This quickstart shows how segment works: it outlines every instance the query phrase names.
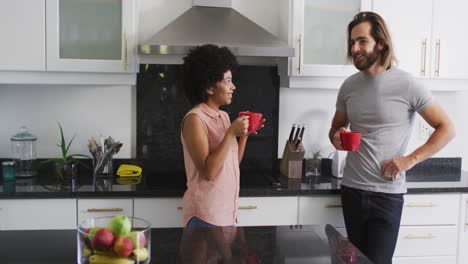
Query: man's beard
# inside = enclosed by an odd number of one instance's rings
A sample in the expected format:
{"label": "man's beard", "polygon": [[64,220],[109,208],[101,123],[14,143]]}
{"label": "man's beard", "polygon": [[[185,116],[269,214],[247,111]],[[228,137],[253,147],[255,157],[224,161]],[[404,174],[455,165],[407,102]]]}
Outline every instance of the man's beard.
{"label": "man's beard", "polygon": [[[379,58],[379,51],[376,44],[372,52],[368,53],[364,51],[365,52],[360,52],[353,55],[353,62],[356,68],[361,71],[364,71],[368,69],[373,65],[376,63]],[[357,60],[358,55],[361,55],[362,53],[362,57],[361,57],[358,62]]]}

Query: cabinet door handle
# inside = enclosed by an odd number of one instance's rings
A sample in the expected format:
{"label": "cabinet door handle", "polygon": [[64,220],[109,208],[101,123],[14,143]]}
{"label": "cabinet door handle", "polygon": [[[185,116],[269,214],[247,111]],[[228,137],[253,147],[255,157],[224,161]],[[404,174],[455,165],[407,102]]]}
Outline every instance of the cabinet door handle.
{"label": "cabinet door handle", "polygon": [[437,39],[436,46],[436,63],[435,76],[438,77],[439,77],[440,73],[440,47],[441,43],[440,39]]}
{"label": "cabinet door handle", "polygon": [[126,30],[125,29],[123,37],[124,39],[124,43],[123,52],[124,52],[123,56],[124,56],[123,60],[124,66],[125,71],[127,71],[128,67],[128,39]]}
{"label": "cabinet door handle", "polygon": [[298,41],[298,66],[297,71],[298,69],[298,74],[301,74],[302,52],[302,34],[299,34]]}
{"label": "cabinet door handle", "polygon": [[437,237],[433,235],[432,234],[420,235],[414,235],[410,234],[405,236],[406,239],[431,239]]}
{"label": "cabinet door handle", "polygon": [[432,207],[436,206],[436,204],[432,203],[410,203],[406,205],[409,207]]}
{"label": "cabinet door handle", "polygon": [[91,208],[87,209],[87,212],[122,212],[123,210],[123,208]]}
{"label": "cabinet door handle", "polygon": [[425,76],[426,60],[427,41],[427,38],[426,38],[422,41],[421,46],[421,76]]}
{"label": "cabinet door handle", "polygon": [[326,208],[342,208],[342,205],[338,204],[329,204],[324,207]]}
{"label": "cabinet door handle", "polygon": [[251,205],[247,205],[249,206],[239,206],[238,208],[241,210],[253,210],[257,209],[257,206]]}
{"label": "cabinet door handle", "polygon": [[183,208],[184,207],[181,206],[177,207],[177,210],[182,210]]}

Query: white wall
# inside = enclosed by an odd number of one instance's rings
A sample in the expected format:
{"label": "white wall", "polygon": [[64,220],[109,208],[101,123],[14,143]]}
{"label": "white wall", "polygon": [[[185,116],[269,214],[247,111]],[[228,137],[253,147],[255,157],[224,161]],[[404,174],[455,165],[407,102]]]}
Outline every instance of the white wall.
{"label": "white wall", "polygon": [[152,37],[156,33],[179,16],[192,7],[192,0],[138,0],[138,7],[139,11],[137,16],[139,20],[138,24],[139,38],[140,41],[144,41]]}
{"label": "white wall", "polygon": [[[328,139],[328,132],[335,109],[336,98],[338,90],[316,89],[300,89],[280,88],[280,94],[279,135],[278,154],[282,155],[285,143],[289,135],[290,130],[293,123],[306,124],[305,136],[303,141],[306,152],[306,157],[310,157],[312,152],[319,150],[326,157],[335,150]],[[436,99],[455,123],[457,135],[447,146],[433,157],[462,157],[463,165],[463,169],[468,169],[468,135],[468,127],[466,115],[468,112],[468,92],[432,92]],[[420,137],[418,132],[420,116],[414,123],[412,137],[408,146],[408,151],[412,151],[426,141]]]}
{"label": "white wall", "polygon": [[22,85],[10,85],[0,84],[0,119],[2,124],[0,128],[0,158],[10,158],[10,137],[19,130],[20,126],[25,125],[38,137],[37,146],[38,158],[60,157],[61,153],[57,145],[60,141],[60,133],[57,121],[61,123],[67,142],[75,134],[75,138],[70,148],[70,153],[89,154],[87,147],[88,139],[102,135],[111,136],[116,140],[120,141],[124,144],[116,157],[121,158],[135,157],[135,134],[136,129],[135,112],[135,88],[127,86],[97,87],[79,86]]}

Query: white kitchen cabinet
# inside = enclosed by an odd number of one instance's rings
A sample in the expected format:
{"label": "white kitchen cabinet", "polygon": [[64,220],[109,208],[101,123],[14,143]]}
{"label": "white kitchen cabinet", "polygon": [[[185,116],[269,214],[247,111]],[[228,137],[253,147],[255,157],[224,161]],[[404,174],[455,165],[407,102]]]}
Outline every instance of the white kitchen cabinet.
{"label": "white kitchen cabinet", "polygon": [[8,200],[4,200],[0,200],[0,230],[51,230],[76,229],[76,199],[20,199]]}
{"label": "white kitchen cabinet", "polygon": [[453,256],[448,256],[450,257],[417,257],[393,258],[393,264],[455,264],[457,263],[457,259]]}
{"label": "white kitchen cabinet", "polygon": [[458,262],[459,264],[463,264],[468,263],[468,194],[462,194],[461,196],[460,209],[459,226],[458,233],[459,237],[458,252],[457,257],[458,255]]}
{"label": "white kitchen cabinet", "polygon": [[[297,197],[239,197],[238,226],[255,226],[278,225],[297,225]],[[150,222],[153,227],[183,227],[182,210],[182,198],[134,198],[134,213],[135,217],[142,218]]]}
{"label": "white kitchen cabinet", "polygon": [[361,11],[367,10],[371,10],[371,0],[292,0],[292,7],[291,19],[292,25],[289,45],[295,48],[295,55],[290,62],[290,75],[295,76],[321,76],[344,77],[356,72],[354,66],[347,63],[347,26],[354,16]]}
{"label": "white kitchen cabinet", "polygon": [[117,73],[136,72],[134,60],[136,32],[134,19],[135,1],[129,0],[108,0],[104,1],[96,0],[46,0],[47,62],[47,71],[88,72],[113,72]]}
{"label": "white kitchen cabinet", "polygon": [[387,23],[392,35],[399,67],[411,73],[415,76],[435,78],[460,79],[468,79],[468,70],[464,64],[468,57],[468,50],[464,47],[468,39],[467,34],[461,34],[468,21],[465,11],[468,7],[468,2],[461,0],[432,0],[428,1],[422,0],[409,1],[398,0],[394,1],[380,0],[374,0],[373,9],[382,16]]}
{"label": "white kitchen cabinet", "polygon": [[329,196],[303,196],[299,197],[298,216],[298,224],[303,225],[330,224],[337,228],[345,228],[340,195],[331,195]]}
{"label": "white kitchen cabinet", "polygon": [[444,194],[432,195],[424,194],[418,195],[412,194],[414,195],[406,195],[404,204],[401,222],[401,226],[441,225],[458,225],[459,205],[460,194]]}
{"label": "white kitchen cabinet", "polygon": [[437,226],[401,226],[398,237],[398,242],[395,251],[394,256],[402,257],[405,256],[409,257],[424,256],[456,256],[457,242],[456,238],[457,236],[457,225],[449,226]]}
{"label": "white kitchen cabinet", "polygon": [[394,256],[394,263],[456,263],[457,251],[457,244],[460,198],[460,194],[415,194],[405,195],[400,230]]}
{"label": "white kitchen cabinet", "polygon": [[45,0],[16,0],[14,1],[0,1],[0,31],[2,34],[2,40],[0,44],[0,71],[45,71]]}
{"label": "white kitchen cabinet", "polygon": [[133,216],[133,198],[121,199],[86,199],[82,198],[77,200],[77,225],[83,221],[89,219],[99,217],[103,217],[121,215]]}
{"label": "white kitchen cabinet", "polygon": [[141,218],[150,222],[153,228],[179,227],[183,227],[182,210],[182,198],[134,198],[134,217]]}
{"label": "white kitchen cabinet", "polygon": [[238,224],[240,226],[257,226],[280,225],[296,225],[297,223],[298,197],[294,196],[295,197],[239,197]]}

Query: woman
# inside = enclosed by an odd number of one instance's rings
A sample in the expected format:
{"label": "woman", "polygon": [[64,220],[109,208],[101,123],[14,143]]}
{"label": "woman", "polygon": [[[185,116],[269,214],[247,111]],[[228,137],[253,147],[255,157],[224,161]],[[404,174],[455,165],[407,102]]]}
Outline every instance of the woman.
{"label": "woman", "polygon": [[[237,70],[238,64],[233,54],[225,47],[220,47],[213,45],[204,45],[192,49],[184,59],[183,69],[184,73],[184,85],[187,97],[194,106],[185,116],[181,126],[181,138],[184,154],[185,167],[187,179],[187,189],[183,198],[183,217],[185,226],[231,226],[236,223],[239,191],[239,164],[242,159],[248,136],[248,117],[243,116],[239,117],[231,124],[227,113],[218,109],[222,106],[231,104],[233,94],[236,88],[232,81],[232,72]],[[265,120],[262,120],[260,127],[261,129]],[[239,136],[239,141],[235,140]]]}

